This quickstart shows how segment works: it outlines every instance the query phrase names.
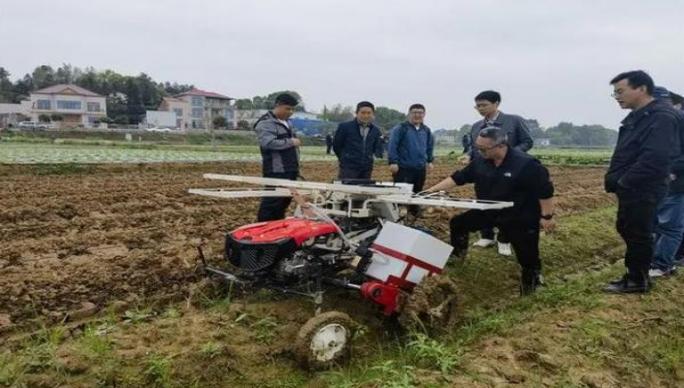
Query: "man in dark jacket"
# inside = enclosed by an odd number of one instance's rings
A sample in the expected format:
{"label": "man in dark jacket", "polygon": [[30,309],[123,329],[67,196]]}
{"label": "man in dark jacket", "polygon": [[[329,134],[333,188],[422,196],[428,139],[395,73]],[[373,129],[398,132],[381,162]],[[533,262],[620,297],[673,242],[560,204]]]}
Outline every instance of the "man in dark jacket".
{"label": "man in dark jacket", "polygon": [[[264,177],[296,180],[299,174],[299,154],[298,149],[301,145],[300,139],[296,138],[291,123],[287,120],[291,117],[298,102],[292,95],[284,93],[276,97],[274,109],[258,119],[254,126],[259,142],[262,159],[262,171]],[[285,212],[291,201],[291,198],[265,197],[261,201],[258,213],[258,222],[285,218]]]}
{"label": "man in dark jacket", "polygon": [[[394,127],[390,132],[390,139],[388,149],[388,155],[390,170],[393,175],[395,182],[413,183],[413,192],[417,193],[423,190],[426,177],[426,168],[433,169],[433,160],[434,140],[430,128],[424,124],[425,108],[422,104],[414,104],[409,107],[408,120]],[[410,206],[409,211],[416,217],[419,213],[419,206]]]}
{"label": "man in dark jacket", "polygon": [[481,199],[499,201],[509,201],[514,203],[513,207],[496,210],[469,210],[453,217],[450,222],[451,242],[456,256],[465,256],[468,248],[468,234],[485,226],[493,225],[504,231],[511,242],[517,259],[521,267],[521,277],[520,290],[522,295],[531,294],[540,284],[541,262],[539,256],[539,238],[540,228],[550,232],[555,226],[553,219],[553,199],[554,189],[547,170],[539,161],[521,151],[507,146],[506,134],[502,128],[494,127],[486,127],[480,132],[476,141],[473,145],[481,156],[476,158],[464,168],[427,190],[431,192],[440,191],[468,183],[475,183],[475,188],[481,195]]}
{"label": "man in dark jacket", "polygon": [[657,206],[661,199],[665,196],[670,178],[673,150],[672,144],[679,144],[676,134],[678,123],[676,114],[671,106],[653,98],[654,84],[652,78],[643,71],[638,70],[622,73],[613,78],[610,83],[614,90],[613,95],[621,108],[632,110],[622,122],[617,143],[605,179],[605,190],[616,194],[618,201],[618,208],[616,228],[626,244],[625,263],[628,272],[621,278],[608,284],[603,291],[615,293],[647,293],[651,286],[648,276],[649,269],[653,258],[653,233]]}
{"label": "man in dark jacket", "polygon": [[[656,220],[654,257],[649,274],[650,279],[671,275],[674,271],[674,264],[676,253],[681,242],[684,229],[684,116],[680,110],[675,109],[678,119],[678,129],[677,134],[679,142],[674,146],[678,150],[674,156],[670,177],[671,181],[668,189],[668,193],[658,206]],[[674,101],[669,90],[656,86],[653,97],[674,106]]]}
{"label": "man in dark jacket", "polygon": [[[507,144],[512,148],[525,152],[529,151],[533,146],[533,140],[529,132],[528,126],[523,118],[516,115],[503,113],[498,109],[501,102],[501,96],[498,92],[491,90],[486,90],[475,96],[475,107],[483,119],[476,122],[472,125],[470,135],[471,144],[474,144],[481,129],[490,126],[498,127],[503,129],[507,135]],[[488,227],[480,231],[481,235],[481,239],[474,243],[474,246],[481,247],[487,247],[495,244],[494,229]],[[498,236],[498,251],[500,255],[509,256],[512,254],[510,243],[506,239],[505,234],[500,232]],[[471,146],[468,160],[471,160],[479,156],[477,152]]]}
{"label": "man in dark jacket", "polygon": [[373,155],[381,159],[383,155],[383,147],[380,129],[373,124],[375,109],[373,104],[365,100],[357,104],[356,113],[356,118],[352,121],[340,123],[335,134],[333,142],[333,150],[339,161],[339,179],[344,180],[366,180],[371,178],[373,167]]}

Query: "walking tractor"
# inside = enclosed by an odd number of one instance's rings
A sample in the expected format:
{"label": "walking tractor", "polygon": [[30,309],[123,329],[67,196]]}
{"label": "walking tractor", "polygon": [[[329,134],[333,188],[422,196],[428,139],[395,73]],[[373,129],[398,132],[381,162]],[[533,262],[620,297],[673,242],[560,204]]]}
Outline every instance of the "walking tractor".
{"label": "walking tractor", "polygon": [[407,213],[403,207],[410,205],[483,210],[510,207],[513,203],[452,198],[442,193],[412,194],[412,184],[368,181],[347,181],[326,183],[231,175],[205,174],[203,178],[261,186],[266,188],[189,189],[190,194],[229,199],[276,197],[292,197],[297,206],[293,217],[280,220],[254,223],[237,228],[226,235],[224,255],[231,270],[208,266],[200,247],[199,252],[205,271],[252,289],[264,288],[312,298],[316,306],[315,315],[299,331],[295,345],[295,353],[303,364],[314,369],[326,368],[344,361],[349,354],[354,321],[345,313],[334,311],[321,312],[325,288],[339,287],[358,291],[362,297],[378,305],[385,316],[396,316],[403,325],[427,325],[442,327],[452,319],[456,303],[456,289],[447,277],[439,277],[452,250],[451,246],[418,229],[406,225]]}

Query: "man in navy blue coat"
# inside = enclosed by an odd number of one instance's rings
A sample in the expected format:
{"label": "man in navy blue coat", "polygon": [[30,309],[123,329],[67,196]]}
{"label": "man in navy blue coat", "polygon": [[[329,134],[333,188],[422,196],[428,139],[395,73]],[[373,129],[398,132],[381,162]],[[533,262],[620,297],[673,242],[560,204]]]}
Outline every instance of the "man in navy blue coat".
{"label": "man in navy blue coat", "polygon": [[371,178],[373,167],[373,156],[383,158],[383,146],[380,129],[373,124],[375,109],[374,105],[366,100],[357,104],[355,120],[340,123],[335,134],[333,142],[333,150],[339,161],[339,180],[366,180]]}

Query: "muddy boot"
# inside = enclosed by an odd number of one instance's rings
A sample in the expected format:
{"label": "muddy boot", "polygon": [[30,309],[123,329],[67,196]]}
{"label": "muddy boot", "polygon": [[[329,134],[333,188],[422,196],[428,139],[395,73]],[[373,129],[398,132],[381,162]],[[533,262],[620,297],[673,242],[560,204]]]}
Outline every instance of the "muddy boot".
{"label": "muddy boot", "polygon": [[520,295],[523,296],[529,295],[534,293],[541,284],[541,280],[539,272],[535,270],[527,271],[529,270],[523,270],[521,274],[520,291]]}

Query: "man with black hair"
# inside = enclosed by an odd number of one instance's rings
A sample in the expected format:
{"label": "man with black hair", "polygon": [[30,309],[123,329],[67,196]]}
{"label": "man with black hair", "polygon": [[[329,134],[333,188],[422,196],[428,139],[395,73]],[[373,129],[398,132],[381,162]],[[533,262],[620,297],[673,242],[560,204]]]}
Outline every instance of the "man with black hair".
{"label": "man with black hair", "polygon": [[[471,140],[471,145],[475,142],[481,129],[491,126],[502,128],[507,136],[507,143],[510,147],[521,151],[526,152],[533,147],[533,141],[526,123],[522,117],[516,115],[503,113],[498,109],[501,102],[501,94],[492,90],[487,90],[481,92],[475,96],[475,107],[483,119],[478,121],[472,125],[470,134]],[[474,243],[473,246],[485,248],[494,245],[494,230],[490,226],[480,231],[481,239]],[[497,245],[499,254],[509,257],[512,253],[510,244],[504,234],[500,230],[497,239]],[[478,157],[478,153],[472,148],[471,148],[467,158],[468,161]]]}
{"label": "man with black hair", "polygon": [[333,150],[339,161],[339,180],[367,180],[371,178],[373,167],[373,155],[381,159],[383,155],[383,147],[380,129],[373,123],[374,119],[375,108],[373,104],[367,101],[357,103],[355,120],[339,124],[333,140]]}
{"label": "man with black hair", "polygon": [[[299,174],[299,154],[298,149],[301,145],[301,140],[296,137],[292,126],[288,119],[291,117],[298,102],[296,98],[289,94],[285,93],[276,96],[275,107],[258,119],[254,126],[259,142],[262,159],[262,172],[264,177],[296,180]],[[261,200],[257,218],[258,222],[285,218],[285,212],[291,202],[291,198],[266,197]]]}
{"label": "man with black hair", "polygon": [[616,229],[626,243],[625,262],[627,272],[623,277],[608,284],[603,290],[612,293],[644,293],[649,291],[651,286],[648,274],[654,254],[653,233],[657,206],[667,191],[671,171],[673,152],[678,152],[678,139],[677,135],[678,123],[676,112],[668,103],[655,99],[653,95],[655,86],[652,78],[645,71],[637,70],[618,74],[610,82],[613,88],[613,96],[621,108],[632,110],[622,122],[617,143],[605,179],[605,191],[611,193],[615,193],[618,201]]}
{"label": "man with black hair", "polygon": [[[425,108],[422,104],[414,104],[409,107],[408,120],[397,125],[390,131],[390,139],[388,149],[388,158],[391,172],[395,182],[413,183],[413,192],[417,193],[423,190],[426,177],[426,168],[433,169],[433,160],[434,140],[429,127],[424,124]],[[414,216],[419,216],[419,206],[409,206],[410,213]]]}
{"label": "man with black hair", "polygon": [[479,133],[473,146],[480,156],[475,158],[466,166],[427,190],[433,192],[447,190],[458,185],[473,183],[481,199],[488,200],[514,202],[513,207],[496,210],[469,210],[453,217],[450,222],[451,244],[454,248],[453,256],[465,257],[468,247],[468,233],[493,225],[504,231],[511,242],[517,259],[521,267],[520,295],[532,294],[540,284],[541,262],[539,256],[539,240],[540,228],[550,232],[555,228],[553,198],[554,188],[546,168],[536,159],[519,150],[508,146],[506,130],[499,127],[485,127]]}

